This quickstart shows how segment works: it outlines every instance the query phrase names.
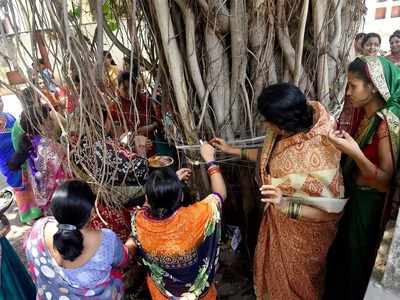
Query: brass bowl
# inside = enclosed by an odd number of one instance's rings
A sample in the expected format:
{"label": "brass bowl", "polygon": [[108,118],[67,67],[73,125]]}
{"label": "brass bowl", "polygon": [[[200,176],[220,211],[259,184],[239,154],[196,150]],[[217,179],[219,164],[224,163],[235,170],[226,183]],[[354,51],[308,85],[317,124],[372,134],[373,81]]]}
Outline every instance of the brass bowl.
{"label": "brass bowl", "polygon": [[174,162],[174,160],[172,157],[168,156],[163,156],[155,155],[149,158],[148,159],[149,167],[152,168],[159,168],[171,166]]}

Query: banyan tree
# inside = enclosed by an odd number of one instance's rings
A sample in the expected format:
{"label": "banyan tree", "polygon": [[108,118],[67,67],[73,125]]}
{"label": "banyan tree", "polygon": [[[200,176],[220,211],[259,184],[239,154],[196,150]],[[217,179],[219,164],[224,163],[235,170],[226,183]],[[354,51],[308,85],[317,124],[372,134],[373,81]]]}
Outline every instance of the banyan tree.
{"label": "banyan tree", "polygon": [[[365,9],[363,0],[353,1],[334,0],[328,1],[306,0],[285,1],[259,0],[248,1],[240,0],[165,0],[139,1],[120,0],[92,1],[75,0],[71,1],[2,1],[3,26],[2,39],[4,46],[1,55],[11,67],[27,77],[26,71],[33,59],[47,52],[52,68],[63,84],[72,85],[71,65],[84,84],[77,93],[83,93],[82,107],[102,101],[102,86],[103,50],[117,49],[140,65],[150,92],[160,86],[164,101],[172,104],[176,131],[169,137],[178,142],[192,144],[199,138],[207,138],[214,134],[230,138],[246,138],[256,136],[258,120],[255,108],[256,99],[264,86],[280,81],[292,81],[299,85],[310,98],[320,100],[334,115],[340,111],[346,83],[345,75],[354,36],[358,30]],[[28,44],[26,32],[31,38]],[[91,124],[82,124],[84,129]]]}

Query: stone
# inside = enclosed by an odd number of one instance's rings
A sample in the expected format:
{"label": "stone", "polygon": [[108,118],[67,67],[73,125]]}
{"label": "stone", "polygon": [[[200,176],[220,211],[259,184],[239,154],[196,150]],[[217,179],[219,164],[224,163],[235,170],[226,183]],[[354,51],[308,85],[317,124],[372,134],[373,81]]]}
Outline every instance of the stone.
{"label": "stone", "polygon": [[398,215],[396,224],[392,241],[389,252],[389,254],[385,269],[384,275],[382,280],[382,284],[385,288],[396,291],[396,293],[400,294],[400,212]]}

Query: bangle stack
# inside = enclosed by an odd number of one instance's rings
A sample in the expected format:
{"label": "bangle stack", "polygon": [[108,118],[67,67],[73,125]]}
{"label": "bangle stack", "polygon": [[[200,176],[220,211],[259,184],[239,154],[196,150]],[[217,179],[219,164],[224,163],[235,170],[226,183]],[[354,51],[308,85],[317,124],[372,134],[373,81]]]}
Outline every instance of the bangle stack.
{"label": "bangle stack", "polygon": [[213,166],[216,166],[217,164],[215,160],[210,161],[206,162],[207,168],[208,169]]}
{"label": "bangle stack", "polygon": [[221,173],[220,167],[219,166],[215,164],[215,161],[211,162],[208,162],[207,165],[208,167],[207,172],[209,176],[211,176],[218,173]]}
{"label": "bangle stack", "polygon": [[298,220],[301,218],[302,204],[297,200],[294,199],[289,201],[289,205],[287,209],[287,216],[290,218]]}

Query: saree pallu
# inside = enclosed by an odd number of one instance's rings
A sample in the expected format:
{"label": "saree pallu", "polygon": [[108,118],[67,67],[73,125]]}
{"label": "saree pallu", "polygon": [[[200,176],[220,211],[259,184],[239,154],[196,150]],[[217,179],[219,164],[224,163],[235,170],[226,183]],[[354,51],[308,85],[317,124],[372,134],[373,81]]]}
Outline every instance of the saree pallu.
{"label": "saree pallu", "polygon": [[42,210],[37,206],[31,184],[30,185],[29,175],[27,170],[22,170],[22,187],[14,188],[15,199],[19,212],[20,221],[23,223],[27,223],[39,218],[42,214]]}
{"label": "saree pallu", "polygon": [[49,207],[52,195],[60,183],[65,180],[72,177],[71,173],[67,167],[66,164],[67,159],[66,152],[61,145],[53,141],[49,138],[40,136],[34,136],[32,139],[32,144],[33,148],[28,159],[30,179],[35,197],[35,201],[38,206],[45,210]]}
{"label": "saree pallu", "polygon": [[328,263],[327,284],[324,299],[347,299],[352,300],[363,299],[364,295],[369,283],[382,233],[380,223],[385,201],[385,194],[368,187],[353,186],[351,190],[351,197],[347,205],[338,230],[337,236],[330,250]]}
{"label": "saree pallu", "polygon": [[177,299],[188,293],[195,299],[216,300],[216,290],[213,284],[218,262],[221,227],[220,213],[221,209],[221,199],[214,193],[203,200],[187,207],[181,207],[171,216],[165,219],[154,219],[144,210],[137,211],[132,217],[132,234],[137,246],[138,254],[148,271],[147,282],[152,298],[156,300]]}
{"label": "saree pallu", "polygon": [[1,237],[0,240],[0,300],[32,300],[36,298],[36,288],[31,278],[27,272],[24,266],[8,241],[5,237]]}
{"label": "saree pallu", "polygon": [[[36,204],[30,180],[29,172],[27,163],[24,163],[21,167],[21,185],[14,188],[15,199],[19,212],[20,221],[23,223],[27,223],[32,221],[38,218],[42,215],[42,211]],[[11,130],[11,137],[13,146],[16,152],[20,150],[20,143],[22,139],[24,132],[20,125],[19,121],[16,121],[13,126]]]}
{"label": "saree pallu", "polygon": [[[90,226],[94,229],[99,230],[103,228],[108,228],[114,231],[121,240],[125,242],[129,237],[131,233],[131,229],[130,225],[131,217],[129,210],[123,207],[119,208],[115,207],[111,207],[101,203],[98,203],[96,213],[92,218],[90,222]],[[104,223],[106,221],[107,225]]]}
{"label": "saree pallu", "polygon": [[321,299],[324,286],[325,266],[327,253],[336,233],[336,221],[324,222],[315,222],[291,219],[276,209],[270,207],[267,211],[260,226],[260,232],[256,249],[255,278],[256,291],[257,299],[288,299],[292,300],[301,299],[308,300]]}
{"label": "saree pallu", "polygon": [[392,62],[394,64],[400,67],[400,57],[397,57],[392,54],[390,54],[385,57]]}
{"label": "saree pallu", "polygon": [[[331,221],[319,222],[304,219],[298,220],[291,219],[270,205],[267,208],[260,228],[256,250],[254,280],[257,299],[290,300],[302,299],[307,300],[321,299],[324,287],[325,267],[327,253],[336,233],[336,227],[339,215]],[[271,184],[280,188],[285,197],[299,199],[303,205],[310,205],[325,211],[339,213],[343,208],[346,200],[342,199],[344,191],[343,182],[340,167],[340,153],[327,139],[327,135],[335,126],[325,109],[318,103],[310,102],[314,110],[314,126],[309,132],[297,134],[287,138],[277,140],[271,130],[267,129],[264,145],[260,160],[260,175],[263,184]]]}

